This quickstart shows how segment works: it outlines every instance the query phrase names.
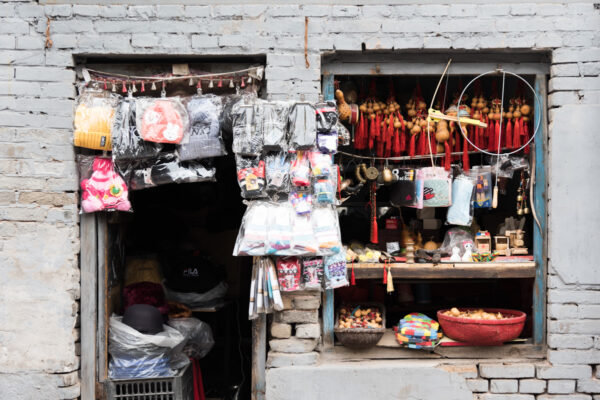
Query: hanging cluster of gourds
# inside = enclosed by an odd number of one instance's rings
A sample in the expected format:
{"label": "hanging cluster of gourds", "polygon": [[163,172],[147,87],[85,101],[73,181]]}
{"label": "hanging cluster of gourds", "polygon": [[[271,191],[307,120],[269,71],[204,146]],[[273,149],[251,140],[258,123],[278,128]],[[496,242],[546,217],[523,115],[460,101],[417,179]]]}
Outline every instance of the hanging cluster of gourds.
{"label": "hanging cluster of gourds", "polygon": [[396,101],[393,85],[390,85],[389,97],[385,103],[376,99],[375,84],[374,80],[371,84],[369,95],[359,106],[360,115],[354,141],[354,145],[357,150],[367,150],[374,151],[378,157],[396,157],[401,155],[405,151],[406,143],[406,125],[403,117],[400,111],[400,106]]}

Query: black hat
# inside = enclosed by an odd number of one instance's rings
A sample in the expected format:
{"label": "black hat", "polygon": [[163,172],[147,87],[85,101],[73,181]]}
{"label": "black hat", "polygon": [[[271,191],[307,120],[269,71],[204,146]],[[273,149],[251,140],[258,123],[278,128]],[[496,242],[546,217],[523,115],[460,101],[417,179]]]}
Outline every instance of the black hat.
{"label": "black hat", "polygon": [[135,304],[126,309],[123,317],[122,322],[142,333],[147,334],[156,334],[163,331],[163,318],[161,313],[157,307],[145,304]]}

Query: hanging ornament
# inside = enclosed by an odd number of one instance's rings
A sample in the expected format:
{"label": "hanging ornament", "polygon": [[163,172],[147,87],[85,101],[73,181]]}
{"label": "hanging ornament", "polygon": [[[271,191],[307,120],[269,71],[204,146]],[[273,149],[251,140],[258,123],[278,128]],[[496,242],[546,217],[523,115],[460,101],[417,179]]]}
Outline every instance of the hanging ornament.
{"label": "hanging ornament", "polygon": [[352,286],[356,285],[355,275],[354,266],[354,262],[352,262],[351,273],[351,282],[350,282]]}
{"label": "hanging ornament", "polygon": [[222,78],[219,78],[218,84],[217,87],[220,88],[223,86]]}
{"label": "hanging ornament", "polygon": [[383,270],[383,284],[387,284],[388,273],[387,272],[386,266],[388,262],[387,258],[384,263]]}
{"label": "hanging ornament", "polygon": [[197,94],[202,94],[202,89],[201,80],[198,80],[197,87],[196,85],[197,90]]}
{"label": "hanging ornament", "polygon": [[234,84],[234,80],[232,79],[230,79],[229,88],[233,88],[235,87]]}
{"label": "hanging ornament", "polygon": [[136,85],[134,80],[131,85],[131,89],[132,93],[136,93],[137,91]]}
{"label": "hanging ornament", "polygon": [[189,86],[194,86],[194,83],[193,78],[190,78],[189,81]]}
{"label": "hanging ornament", "polygon": [[162,98],[166,97],[166,82],[164,81],[162,81],[161,96]]}
{"label": "hanging ornament", "polygon": [[241,79],[241,84],[240,84],[243,89],[245,86],[245,82],[243,76]]}
{"label": "hanging ornament", "polygon": [[386,289],[387,293],[390,293],[394,291],[393,279],[391,271],[391,266],[388,262],[387,267],[387,282]]}
{"label": "hanging ornament", "polygon": [[247,81],[248,84],[252,83],[252,77],[250,76],[248,76]]}
{"label": "hanging ornament", "polygon": [[112,89],[111,87],[112,92],[116,92],[116,84],[114,80],[112,82]]}
{"label": "hanging ornament", "polygon": [[151,90],[153,91],[157,90],[157,88],[155,82],[153,81],[151,86]]}
{"label": "hanging ornament", "polygon": [[141,81],[141,90],[139,90],[143,93],[145,92],[145,88],[144,81]]}
{"label": "hanging ornament", "polygon": [[107,90],[107,82],[105,79],[103,85],[104,90]]}
{"label": "hanging ornament", "polygon": [[209,82],[208,88],[212,88],[210,89],[214,88],[213,80],[211,78]]}
{"label": "hanging ornament", "polygon": [[125,81],[123,81],[122,84],[122,93],[127,93],[127,91]]}

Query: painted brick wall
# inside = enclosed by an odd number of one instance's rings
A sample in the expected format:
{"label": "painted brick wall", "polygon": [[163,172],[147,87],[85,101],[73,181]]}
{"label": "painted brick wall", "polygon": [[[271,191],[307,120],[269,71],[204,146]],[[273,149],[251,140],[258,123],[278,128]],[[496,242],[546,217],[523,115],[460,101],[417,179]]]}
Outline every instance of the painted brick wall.
{"label": "painted brick wall", "polygon": [[[172,5],[41,5],[34,1],[6,0],[0,3],[0,316],[0,398],[74,398],[78,396],[78,303],[79,299],[77,185],[71,134],[74,89],[73,54],[131,55],[267,54],[267,89],[275,99],[305,95],[307,100],[316,100],[320,89],[320,54],[338,50],[382,49],[469,50],[552,49],[549,103],[550,111],[549,205],[548,360],[558,366],[548,378],[541,376],[491,378],[487,398],[510,398],[495,391],[524,387],[540,389],[539,379],[550,379],[538,399],[591,399],[591,393],[599,393],[597,365],[600,361],[600,273],[591,250],[597,248],[600,213],[594,203],[598,196],[597,180],[599,137],[596,133],[600,99],[600,12],[594,3],[503,2],[467,4],[389,5],[382,1],[367,1],[368,5]],[[304,67],[304,16],[309,16],[309,68]],[[45,33],[48,19],[53,47],[45,50]],[[580,368],[582,373],[574,377],[571,371]],[[534,395],[511,396],[530,400]]]}

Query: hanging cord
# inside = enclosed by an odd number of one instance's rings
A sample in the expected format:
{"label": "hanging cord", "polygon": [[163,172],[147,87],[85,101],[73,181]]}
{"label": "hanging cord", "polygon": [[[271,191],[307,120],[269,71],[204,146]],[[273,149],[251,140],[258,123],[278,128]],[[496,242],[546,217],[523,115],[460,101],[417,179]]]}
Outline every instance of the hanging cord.
{"label": "hanging cord", "polygon": [[310,64],[308,58],[308,26],[309,18],[305,16],[305,24],[304,43],[304,49],[305,63],[307,70],[310,66]]}
{"label": "hanging cord", "polygon": [[500,161],[500,157],[502,138],[502,133],[503,111],[504,94],[505,84],[505,73],[506,72],[502,71],[502,87],[501,92],[500,113],[499,132],[497,150],[496,168],[495,181],[495,185],[493,191],[492,208],[497,208],[498,204],[498,176]]}
{"label": "hanging cord", "polygon": [[[445,75],[448,70],[452,60],[450,58],[438,82],[432,98],[431,103],[429,108],[432,109],[434,104],[437,93]],[[435,164],[431,144],[430,129],[430,118],[428,114],[426,121],[427,121],[427,139],[429,150],[429,154],[432,167],[435,167]],[[428,111],[429,114],[429,109]]]}
{"label": "hanging cord", "polygon": [[534,196],[534,188],[536,176],[536,154],[535,149],[531,153],[531,163],[530,170],[531,172],[530,193],[529,199],[532,215],[540,231],[540,234],[543,235],[542,228],[540,221],[539,221],[535,207]]}

